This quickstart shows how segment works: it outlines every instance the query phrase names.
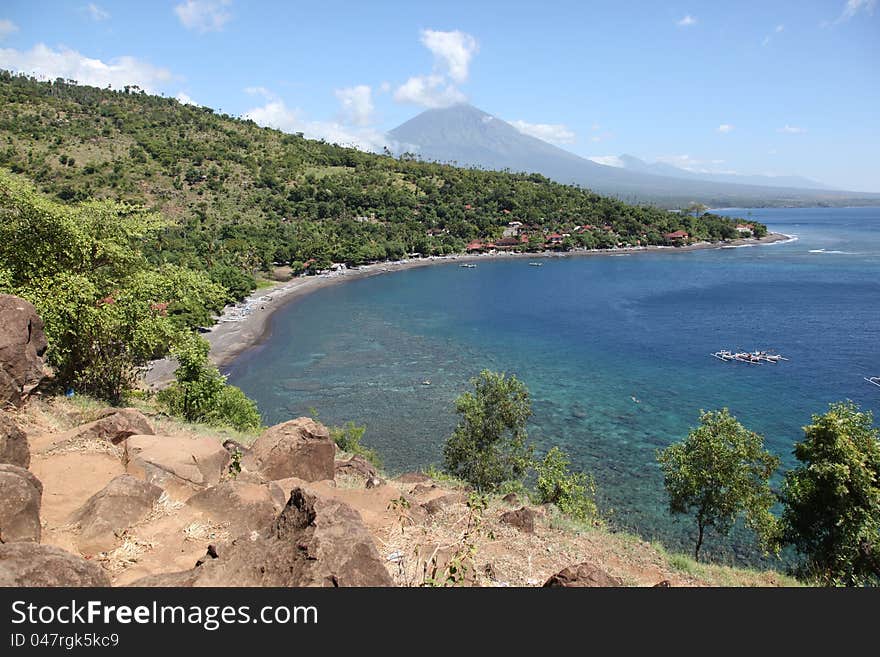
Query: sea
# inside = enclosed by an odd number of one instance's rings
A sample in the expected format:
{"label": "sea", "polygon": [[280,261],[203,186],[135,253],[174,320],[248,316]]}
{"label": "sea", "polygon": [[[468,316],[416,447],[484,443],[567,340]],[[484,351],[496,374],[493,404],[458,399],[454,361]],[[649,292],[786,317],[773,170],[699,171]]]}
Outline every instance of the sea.
{"label": "sea", "polygon": [[[880,388],[864,380],[880,374],[880,208],[864,208],[724,209],[721,214],[762,222],[791,239],[773,244],[682,252],[673,249],[640,253],[543,258],[539,268],[522,259],[482,261],[476,268],[461,268],[455,262],[366,278],[319,290],[284,307],[272,317],[270,337],[225,368],[231,382],[257,401],[266,425],[315,412],[327,425],[353,421],[367,426],[364,443],[381,453],[387,472],[395,473],[441,463],[443,445],[456,423],[454,401],[483,368],[515,374],[531,391],[533,411],[528,433],[539,453],[557,445],[568,451],[575,467],[594,475],[600,507],[611,528],[633,532],[677,551],[693,549],[694,520],[670,515],[656,451],[684,438],[697,423],[701,411],[726,407],[747,427],[764,435],[767,448],[782,459],[782,470],[796,465],[792,450],[813,414],[824,412],[832,401],[851,400],[880,419]],[[738,527],[727,537],[708,534],[704,554],[723,563],[774,564],[760,555],[750,534]],[[776,351],[789,359],[778,364],[755,365],[717,360],[711,354],[721,349]]]}

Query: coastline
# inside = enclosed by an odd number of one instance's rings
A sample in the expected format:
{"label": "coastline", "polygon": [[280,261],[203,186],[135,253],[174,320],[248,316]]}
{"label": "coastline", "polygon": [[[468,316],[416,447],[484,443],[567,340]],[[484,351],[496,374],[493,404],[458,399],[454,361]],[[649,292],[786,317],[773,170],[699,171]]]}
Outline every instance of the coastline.
{"label": "coastline", "polygon": [[[216,322],[204,335],[210,345],[210,358],[218,367],[223,368],[244,352],[264,342],[270,335],[270,320],[273,314],[293,301],[313,292],[333,285],[378,275],[421,267],[454,262],[465,263],[511,259],[527,259],[608,256],[654,252],[678,253],[698,250],[747,247],[792,241],[795,237],[779,233],[771,233],[760,239],[738,239],[720,243],[701,242],[681,247],[662,246],[628,247],[609,249],[575,249],[565,252],[550,251],[517,253],[499,252],[484,254],[459,254],[384,262],[312,276],[298,277],[255,291],[241,302],[226,307]],[[142,377],[143,386],[152,390],[161,389],[171,382],[176,364],[170,357],[152,362]]]}

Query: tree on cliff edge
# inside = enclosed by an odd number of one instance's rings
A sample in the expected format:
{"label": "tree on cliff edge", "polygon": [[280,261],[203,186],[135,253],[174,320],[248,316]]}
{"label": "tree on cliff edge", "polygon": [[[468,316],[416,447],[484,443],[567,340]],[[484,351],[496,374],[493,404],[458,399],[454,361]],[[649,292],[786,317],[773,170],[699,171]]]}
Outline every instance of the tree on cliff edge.
{"label": "tree on cliff edge", "polygon": [[444,446],[444,467],[451,474],[472,484],[479,490],[490,490],[507,481],[520,479],[531,464],[532,448],[527,443],[526,423],[531,415],[530,395],[524,384],[514,376],[484,370],[471,381],[475,391],[462,394],[456,401],[456,410],[460,417],[460,422]]}
{"label": "tree on cliff edge", "polygon": [[770,511],[775,499],[768,482],[779,465],[779,459],[764,450],[762,436],[743,427],[726,409],[701,413],[700,426],[692,430],[684,441],[672,445],[657,454],[669,497],[670,511],[677,514],[690,514],[695,516],[698,532],[693,556],[698,560],[706,529],[712,527],[720,534],[727,535],[738,516],[745,516],[747,526],[754,530],[765,547],[770,545],[775,532],[776,522]]}

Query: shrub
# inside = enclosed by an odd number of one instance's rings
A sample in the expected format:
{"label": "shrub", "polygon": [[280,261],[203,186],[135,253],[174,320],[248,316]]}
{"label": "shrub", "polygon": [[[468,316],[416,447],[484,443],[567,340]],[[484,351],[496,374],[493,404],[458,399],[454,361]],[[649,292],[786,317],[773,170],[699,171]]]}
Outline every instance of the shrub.
{"label": "shrub", "polygon": [[346,452],[363,457],[377,467],[381,467],[382,463],[380,458],[376,451],[369,448],[361,444],[361,440],[366,430],[366,425],[358,426],[353,421],[348,421],[342,426],[335,426],[330,428],[330,434],[338,447]]}
{"label": "shrub", "polygon": [[595,519],[598,515],[595,500],[595,484],[593,478],[581,472],[570,472],[570,459],[567,453],[554,446],[536,466],[537,477],[536,490],[539,503],[554,503],[562,513],[571,518],[583,522]]}
{"label": "shrub", "polygon": [[461,418],[458,425],[444,447],[444,468],[452,475],[472,484],[479,490],[492,490],[504,482],[519,479],[523,476],[531,463],[532,448],[527,443],[526,423],[531,414],[530,396],[525,386],[515,376],[483,370],[479,376],[471,380],[475,391],[462,394],[456,401],[456,409]]}

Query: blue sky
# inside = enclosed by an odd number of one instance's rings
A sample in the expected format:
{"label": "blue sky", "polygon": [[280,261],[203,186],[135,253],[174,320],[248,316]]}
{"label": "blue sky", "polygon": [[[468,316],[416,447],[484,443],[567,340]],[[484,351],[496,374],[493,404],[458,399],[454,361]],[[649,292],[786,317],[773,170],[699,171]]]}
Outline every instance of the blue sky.
{"label": "blue sky", "polygon": [[880,14],[877,0],[687,2],[535,2],[301,1],[183,0],[141,2],[7,0],[0,4],[0,67],[114,87],[130,83],[284,129],[375,149],[385,141],[383,133],[426,108],[464,100],[576,153],[610,163],[623,152],[692,169],[806,176],[846,189],[880,192]]}

